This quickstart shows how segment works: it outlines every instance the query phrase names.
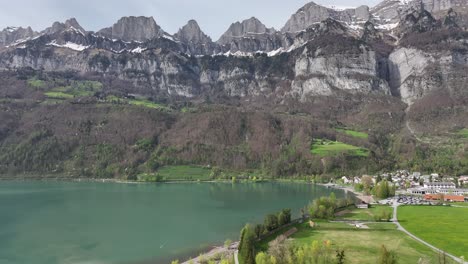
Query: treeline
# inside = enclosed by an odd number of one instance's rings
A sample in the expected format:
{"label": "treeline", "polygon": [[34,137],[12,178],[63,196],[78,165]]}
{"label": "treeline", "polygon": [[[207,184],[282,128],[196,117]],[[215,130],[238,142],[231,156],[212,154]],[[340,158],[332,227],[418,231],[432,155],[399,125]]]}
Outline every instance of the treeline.
{"label": "treeline", "polygon": [[372,177],[368,176],[364,176],[361,178],[361,182],[354,185],[355,191],[362,192],[367,195],[372,194],[379,198],[383,199],[395,196],[396,190],[396,186],[387,179],[383,179],[379,176],[377,177],[375,185]]}
{"label": "treeline", "polygon": [[[249,264],[340,264],[349,263],[346,254],[346,249],[334,248],[333,249],[331,241],[313,241],[311,245],[295,246],[283,237],[280,236],[269,244],[270,246],[267,252],[260,252],[256,255],[255,262]],[[397,252],[389,250],[382,244],[376,263],[379,264],[396,264],[400,263],[397,254]]]}
{"label": "treeline", "polygon": [[278,229],[291,223],[291,209],[284,209],[279,212],[275,214],[270,214],[265,217],[263,224],[258,224],[254,226],[247,224],[241,231],[240,241],[239,248],[239,258],[241,261],[241,263],[247,264],[251,263],[251,264],[255,263],[256,246],[256,242],[268,233]]}
{"label": "treeline", "polygon": [[[334,245],[329,240],[321,241],[314,241],[310,244],[299,245],[291,242],[287,236],[287,232],[278,236],[268,244],[268,249],[265,251],[259,251],[257,247],[260,243],[264,243],[269,237],[261,237],[258,232],[261,228],[248,224],[241,230],[239,250],[239,262],[245,264],[340,264],[349,263],[346,253],[346,248],[341,248]],[[354,201],[351,199],[338,199],[337,199],[333,192],[329,197],[322,197],[313,201],[308,208],[311,219],[332,219],[337,209],[349,206]],[[272,214],[265,217],[264,224],[259,226],[266,227],[264,233],[269,230],[274,231],[281,227],[280,223],[286,224],[290,222],[287,217],[290,210],[283,210],[276,214]],[[388,249],[382,244],[376,264],[395,264],[399,263],[397,252]]]}
{"label": "treeline", "polygon": [[355,203],[354,199],[350,198],[346,199],[337,199],[335,194],[331,193],[329,197],[321,197],[311,202],[308,207],[308,210],[311,218],[320,219],[330,219],[334,218],[335,213],[337,209],[346,207],[354,204]]}

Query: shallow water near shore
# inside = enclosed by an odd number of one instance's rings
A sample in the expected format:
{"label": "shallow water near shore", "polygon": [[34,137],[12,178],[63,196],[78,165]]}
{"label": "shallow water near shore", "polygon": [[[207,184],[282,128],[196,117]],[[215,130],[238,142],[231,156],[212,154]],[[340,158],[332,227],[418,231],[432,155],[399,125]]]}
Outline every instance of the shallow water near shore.
{"label": "shallow water near shore", "polygon": [[0,263],[5,264],[33,263],[37,264],[112,263],[166,263],[172,259],[194,256],[213,245],[222,245],[226,239],[236,240],[243,225],[248,222],[255,223],[261,222],[265,214],[278,211],[283,208],[292,208],[294,216],[298,216],[301,208],[317,197],[327,195],[333,192],[339,197],[344,197],[345,193],[341,190],[327,189],[326,187],[296,183],[271,182],[257,183],[189,183],[167,184],[120,184],[116,183],[32,181],[28,182],[0,181]]}

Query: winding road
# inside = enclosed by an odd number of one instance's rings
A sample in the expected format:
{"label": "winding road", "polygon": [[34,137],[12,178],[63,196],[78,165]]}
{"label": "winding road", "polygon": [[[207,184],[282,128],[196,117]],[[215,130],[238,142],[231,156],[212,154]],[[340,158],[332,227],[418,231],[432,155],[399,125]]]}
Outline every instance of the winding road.
{"label": "winding road", "polygon": [[393,203],[393,217],[392,221],[397,225],[398,229],[399,230],[403,232],[417,241],[425,245],[439,253],[445,254],[449,257],[456,261],[458,263],[464,264],[468,264],[468,263],[461,259],[442,250],[432,245],[417,237],[409,232],[398,222],[397,213],[397,209],[399,205],[396,199],[395,199]]}

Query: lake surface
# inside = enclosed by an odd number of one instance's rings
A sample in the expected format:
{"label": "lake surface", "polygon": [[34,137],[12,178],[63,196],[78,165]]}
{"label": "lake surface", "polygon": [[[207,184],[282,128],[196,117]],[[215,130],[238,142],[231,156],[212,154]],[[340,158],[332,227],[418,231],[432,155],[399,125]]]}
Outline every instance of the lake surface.
{"label": "lake surface", "polygon": [[213,245],[222,245],[226,239],[237,240],[240,230],[245,223],[260,223],[265,215],[286,208],[291,208],[295,216],[299,216],[300,210],[316,197],[327,195],[333,191],[339,197],[344,197],[342,190],[333,190],[318,186],[294,183],[251,183],[247,184],[213,183],[143,184],[52,182],[0,182],[0,264],[33,264],[118,263],[166,263],[172,259],[198,255],[202,251]]}

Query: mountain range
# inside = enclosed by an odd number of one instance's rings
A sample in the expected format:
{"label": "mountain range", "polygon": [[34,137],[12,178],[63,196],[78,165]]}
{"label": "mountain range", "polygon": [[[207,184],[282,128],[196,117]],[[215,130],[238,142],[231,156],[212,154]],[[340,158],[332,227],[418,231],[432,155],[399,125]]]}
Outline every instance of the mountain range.
{"label": "mountain range", "polygon": [[[237,68],[224,74],[203,71],[198,62],[191,61],[189,56],[227,56],[248,57],[261,54],[271,57],[286,53],[294,57],[294,78],[288,78],[290,88],[289,95],[297,96],[303,101],[308,94],[329,95],[335,90],[343,90],[351,92],[379,92],[398,95],[408,104],[423,95],[425,90],[431,90],[431,84],[424,83],[424,88],[407,88],[407,79],[418,74],[413,68],[425,68],[435,55],[409,45],[402,45],[409,34],[446,30],[465,32],[466,0],[397,1],[386,0],[373,8],[363,6],[353,9],[338,10],[321,6],[312,2],[299,9],[287,22],[280,31],[267,27],[255,17],[234,24],[215,42],[201,30],[196,21],[191,20],[174,35],[165,32],[152,17],[124,17],[110,27],[94,32],[88,32],[73,18],[63,23],[57,22],[41,32],[35,32],[28,28],[6,28],[1,34],[0,68],[6,69],[28,67],[50,71],[69,70],[84,72],[117,73],[122,79],[128,70],[141,70],[149,74],[148,85],[154,89],[165,90],[170,94],[193,97],[201,94],[204,86],[212,86],[220,82],[229,83],[229,79],[238,79],[240,75],[252,75],[244,69]],[[352,60],[338,49],[326,54],[318,46],[310,47],[312,42],[323,42],[324,36],[344,39],[357,49]],[[258,74],[242,84],[242,89],[236,89],[237,82],[225,90],[228,94],[242,96],[259,93],[263,90],[273,93],[274,88],[260,82]],[[170,50],[169,56],[175,56],[174,60],[166,60],[164,55],[151,62],[146,58]],[[453,54],[443,62],[451,64],[455,58]],[[184,79],[181,83],[172,79],[177,72],[182,73],[175,79]],[[181,67],[191,69],[190,73],[180,71]],[[106,63],[94,63],[98,57]],[[314,56],[310,56],[311,48],[316,50]],[[125,65],[118,57],[126,57]],[[337,46],[337,43],[328,43],[327,46]],[[406,62],[409,53],[413,59]],[[408,67],[408,63],[417,63]],[[447,25],[449,19],[453,24]],[[162,74],[163,78],[155,77]],[[405,54],[404,60],[400,54]]]}
{"label": "mountain range", "polygon": [[[311,144],[305,139],[319,136],[331,138],[329,128],[334,126],[361,127],[375,135],[373,143],[366,143],[376,156],[375,160],[402,156],[387,152],[401,151],[411,155],[419,154],[413,149],[391,147],[388,142],[410,142],[414,145],[428,143],[427,136],[447,135],[468,126],[467,110],[468,94],[466,83],[468,76],[468,0],[385,0],[374,7],[361,6],[353,9],[339,9],[322,6],[312,2],[300,8],[279,30],[269,27],[254,17],[232,24],[217,42],[205,34],[195,20],[191,20],[174,34],[164,31],[153,17],[123,17],[113,25],[95,32],[87,31],[74,19],[58,22],[38,33],[31,29],[9,27],[0,32],[0,70],[3,82],[0,88],[2,98],[10,100],[33,100],[34,106],[20,106],[21,113],[12,114],[13,105],[3,109],[3,118],[10,117],[17,126],[0,125],[0,149],[19,144],[38,126],[58,137],[64,136],[69,142],[73,134],[60,120],[61,112],[49,119],[48,111],[60,111],[72,116],[86,110],[77,106],[106,102],[132,101],[143,97],[139,104],[160,103],[181,110],[186,106],[198,105],[202,109],[215,104],[226,117],[212,116],[211,110],[196,114],[190,119],[181,114],[167,116],[167,120],[143,131],[146,136],[157,130],[158,143],[165,146],[175,160],[196,163],[209,163],[244,168],[251,162],[257,164],[267,155],[273,161],[280,156],[281,149],[292,142],[295,136],[304,137],[303,153]],[[64,92],[76,80],[97,81],[103,86],[91,96],[84,92]],[[134,131],[118,139],[110,136],[106,140],[114,142],[132,142],[143,132],[119,125],[117,119],[108,134]],[[73,106],[43,106],[52,99],[67,99]],[[211,150],[226,151],[227,146],[237,149],[217,158],[209,154],[207,145]],[[102,129],[101,121],[94,120],[91,131]],[[314,122],[306,123],[298,113],[304,114]],[[266,149],[261,145],[271,143],[279,146]],[[235,134],[224,121],[236,125]],[[215,124],[223,124],[227,127],[219,132]],[[39,86],[33,93],[23,87]],[[294,117],[285,117],[278,113],[294,113]],[[238,153],[247,143],[249,151]],[[139,113],[141,120],[149,118],[145,113]],[[326,161],[320,160],[321,167],[328,167]],[[247,118],[244,111],[254,113]],[[69,154],[77,151],[75,144]],[[16,164],[16,157],[8,161]],[[265,114],[258,116],[257,110]]]}

